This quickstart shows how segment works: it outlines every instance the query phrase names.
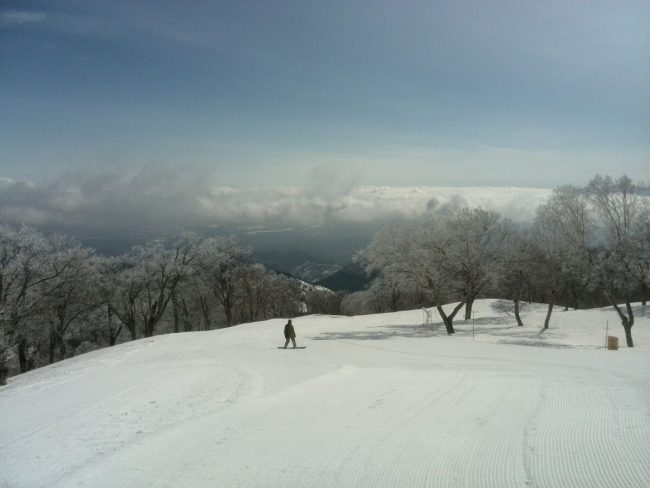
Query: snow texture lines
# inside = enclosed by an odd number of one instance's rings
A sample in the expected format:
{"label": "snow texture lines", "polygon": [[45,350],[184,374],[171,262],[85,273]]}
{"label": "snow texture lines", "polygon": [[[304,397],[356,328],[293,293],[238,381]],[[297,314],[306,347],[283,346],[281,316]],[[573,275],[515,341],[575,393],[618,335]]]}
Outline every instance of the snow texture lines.
{"label": "snow texture lines", "polygon": [[572,486],[579,487],[610,486],[645,487],[650,479],[650,471],[647,464],[650,436],[650,427],[643,420],[643,412],[634,409],[625,411],[625,399],[628,394],[636,394],[625,388],[612,395],[607,386],[594,387],[593,384],[563,383],[557,381],[548,383],[549,389],[530,430],[530,445],[534,455],[531,459],[531,472],[536,486]]}

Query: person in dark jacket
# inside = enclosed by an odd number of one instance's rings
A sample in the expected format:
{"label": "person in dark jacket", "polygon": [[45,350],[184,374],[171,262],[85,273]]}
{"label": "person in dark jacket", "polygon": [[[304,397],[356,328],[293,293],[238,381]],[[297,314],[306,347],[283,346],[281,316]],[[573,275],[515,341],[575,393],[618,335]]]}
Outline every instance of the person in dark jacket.
{"label": "person in dark jacket", "polygon": [[290,340],[291,340],[293,344],[293,348],[296,348],[296,344],[295,337],[296,337],[294,328],[291,320],[288,320],[288,323],[285,325],[284,330],[284,335],[286,340],[285,343],[284,348],[286,349],[288,345]]}

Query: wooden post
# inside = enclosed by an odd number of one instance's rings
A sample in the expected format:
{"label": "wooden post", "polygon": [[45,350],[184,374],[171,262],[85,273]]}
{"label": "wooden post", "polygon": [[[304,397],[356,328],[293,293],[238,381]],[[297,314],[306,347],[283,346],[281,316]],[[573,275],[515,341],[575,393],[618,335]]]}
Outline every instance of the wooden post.
{"label": "wooden post", "polygon": [[607,347],[608,350],[618,350],[618,337],[614,336],[608,336],[608,340]]}

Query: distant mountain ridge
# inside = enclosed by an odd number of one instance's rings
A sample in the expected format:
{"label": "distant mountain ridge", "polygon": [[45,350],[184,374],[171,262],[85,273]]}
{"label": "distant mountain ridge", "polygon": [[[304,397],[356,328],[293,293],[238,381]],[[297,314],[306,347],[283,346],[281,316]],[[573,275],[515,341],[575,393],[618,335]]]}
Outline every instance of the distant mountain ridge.
{"label": "distant mountain ridge", "polygon": [[291,274],[311,283],[318,283],[339,272],[344,268],[340,265],[332,264],[315,263],[310,261],[306,261],[292,270]]}
{"label": "distant mountain ridge", "polygon": [[327,288],[335,291],[354,292],[366,289],[370,284],[373,278],[366,273],[358,264],[350,263],[339,270],[322,279],[316,283]]}

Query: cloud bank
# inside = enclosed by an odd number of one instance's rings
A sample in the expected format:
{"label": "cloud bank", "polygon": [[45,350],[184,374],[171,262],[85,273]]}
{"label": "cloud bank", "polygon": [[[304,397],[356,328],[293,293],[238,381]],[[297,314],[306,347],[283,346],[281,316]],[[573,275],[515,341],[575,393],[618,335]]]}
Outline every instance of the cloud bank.
{"label": "cloud bank", "polygon": [[326,221],[361,222],[393,218],[409,218],[450,205],[491,208],[514,220],[522,222],[531,220],[538,205],[544,202],[550,193],[548,189],[510,187],[396,187],[355,185],[347,181],[336,181],[336,176],[316,171],[313,183],[302,186],[266,188],[237,188],[219,185],[217,176],[198,171],[149,168],[131,176],[112,174],[87,175],[69,174],[50,182],[38,184],[27,181],[18,181],[0,176],[0,222],[65,228],[109,231],[113,229],[184,230],[224,226],[260,226],[271,229],[295,225],[318,225]]}

